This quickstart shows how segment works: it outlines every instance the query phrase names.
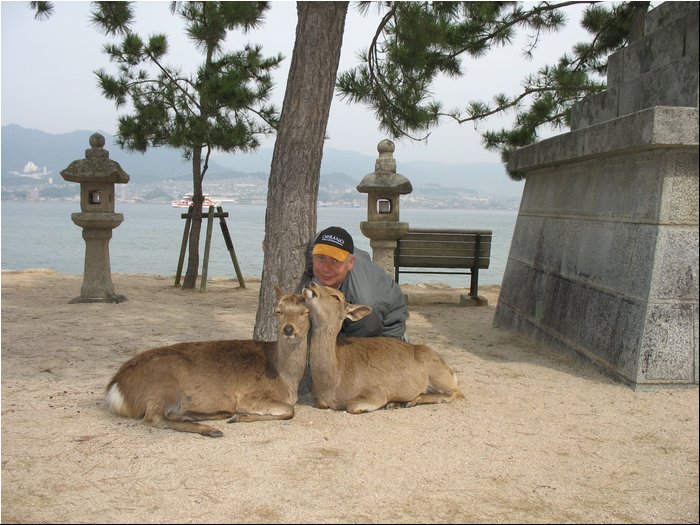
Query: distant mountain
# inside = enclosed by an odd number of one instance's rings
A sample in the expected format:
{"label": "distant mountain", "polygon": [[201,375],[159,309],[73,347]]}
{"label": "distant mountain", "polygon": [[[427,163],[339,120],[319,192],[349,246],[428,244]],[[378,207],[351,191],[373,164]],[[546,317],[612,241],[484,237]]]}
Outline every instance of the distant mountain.
{"label": "distant mountain", "polygon": [[[409,179],[415,188],[427,184],[468,189],[479,194],[497,194],[505,196],[520,196],[524,183],[510,180],[503,166],[499,163],[471,163],[451,164],[443,162],[419,161],[402,161],[397,157],[397,172]],[[322,181],[329,182],[325,179],[332,173],[346,175],[355,185],[366,175],[374,171],[376,156],[366,155],[354,151],[329,149],[324,150],[321,168]],[[273,150],[268,148],[260,150],[254,154],[220,155],[212,156],[216,163],[237,171],[248,172],[269,172]]]}
{"label": "distant mountain", "polygon": [[[54,177],[60,177],[60,172],[75,160],[85,158],[85,150],[90,148],[88,139],[95,131],[80,130],[64,134],[50,134],[36,129],[27,129],[17,125],[2,126],[1,137],[1,166],[3,180],[12,171],[19,171],[29,160],[41,168],[45,167],[52,172]],[[146,182],[163,179],[191,177],[189,163],[183,161],[178,151],[168,148],[159,148],[149,149],[145,154],[126,152],[116,144],[113,136],[99,129],[98,132],[105,137],[105,149],[109,151],[110,159],[115,161],[135,180]]]}
{"label": "distant mountain", "polygon": [[[89,138],[95,131],[80,130],[64,134],[53,134],[12,124],[3,126],[1,132],[1,169],[3,185],[11,185],[15,176],[10,172],[19,171],[30,161],[43,170],[45,166],[55,177],[60,177],[60,172],[75,160],[84,158],[85,150],[89,148]],[[476,194],[499,195],[506,197],[518,197],[522,192],[523,183],[513,181],[508,178],[502,165],[485,163],[450,164],[443,162],[404,162],[397,158],[397,172],[407,177],[415,188],[426,185],[461,188]],[[191,165],[182,159],[180,152],[171,148],[151,148],[145,154],[124,151],[116,144],[113,136],[103,131],[97,131],[104,136],[111,159],[119,163],[131,177],[131,183],[148,183],[163,180],[191,180]],[[374,170],[376,156],[345,150],[336,150],[328,148],[324,152],[321,169],[321,183],[345,186],[354,186],[366,175]],[[214,154],[210,160],[207,178],[211,180],[245,175],[266,179],[269,173],[273,150],[267,147],[253,154]]]}

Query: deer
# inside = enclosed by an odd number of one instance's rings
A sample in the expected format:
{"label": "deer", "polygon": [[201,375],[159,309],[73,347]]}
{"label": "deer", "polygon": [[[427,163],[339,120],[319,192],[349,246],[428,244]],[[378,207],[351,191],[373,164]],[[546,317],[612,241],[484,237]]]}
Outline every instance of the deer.
{"label": "deer", "polygon": [[134,356],[123,364],[107,385],[105,401],[108,411],[120,416],[139,419],[152,427],[195,433],[210,437],[222,437],[222,431],[198,421],[228,418],[228,423],[292,419],[298,396],[298,389],[308,363],[308,337],[310,326],[308,309],[301,294],[285,294],[275,286],[277,305],[277,341],[269,342],[250,340],[214,340],[195,342],[184,342],[150,349]]}
{"label": "deer", "polygon": [[372,313],[372,308],[365,305],[355,305],[348,302],[340,290],[312,282],[303,287],[302,293],[310,314],[312,326],[309,355],[312,391],[315,407],[323,409],[343,410],[353,414],[360,414],[384,408],[411,407],[422,404],[445,403],[465,398],[457,384],[456,374],[435,350],[425,344],[413,344],[393,337],[337,337],[345,319],[357,321]]}

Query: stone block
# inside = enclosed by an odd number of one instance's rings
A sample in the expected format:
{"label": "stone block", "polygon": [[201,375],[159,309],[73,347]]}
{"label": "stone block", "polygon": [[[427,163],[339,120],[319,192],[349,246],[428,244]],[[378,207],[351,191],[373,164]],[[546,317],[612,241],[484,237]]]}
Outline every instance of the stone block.
{"label": "stone block", "polygon": [[[656,70],[660,70],[669,63],[676,61],[684,56],[685,47],[684,42],[686,21],[682,18],[676,18],[666,25],[638,40],[629,44],[623,51],[624,55],[623,60],[624,64],[622,82],[625,83],[638,78]],[[656,104],[652,103],[642,107],[648,107]]]}
{"label": "stone block", "polygon": [[698,18],[698,2],[687,2],[673,1],[671,2],[663,2],[653,9],[648,12],[645,21],[645,36],[654,33],[675,20],[680,19],[688,20],[690,27],[694,23],[695,31],[697,35],[698,26],[697,22]]}
{"label": "stone block", "polygon": [[624,76],[624,48],[612,54],[608,57],[607,72],[607,89],[610,90],[621,84],[622,84]]}
{"label": "stone block", "polygon": [[611,86],[605,91],[594,95],[590,95],[574,105],[572,108],[571,131],[577,130],[615,118],[619,116],[618,109],[618,101],[619,93],[616,86]]}
{"label": "stone block", "polygon": [[682,150],[668,153],[665,157],[665,161],[662,168],[666,174],[663,184],[663,197],[659,219],[662,224],[684,225],[697,224],[699,216],[698,199],[687,199],[688,195],[700,195],[698,172],[698,148],[690,148]]}
{"label": "stone block", "polygon": [[698,231],[697,227],[690,229],[671,227],[661,227],[658,231],[655,246],[655,255],[653,263],[653,272],[648,296],[650,301],[697,301],[700,287],[698,276],[698,256],[699,250]]}
{"label": "stone block", "polygon": [[697,334],[693,329],[697,324],[697,308],[687,304],[651,304],[647,312],[644,332],[641,344],[642,349],[639,372],[635,382],[648,384],[659,383],[665,384],[672,383],[689,383],[693,381],[695,370],[693,354],[697,355]]}
{"label": "stone block", "polygon": [[535,144],[518,149],[510,154],[507,170],[517,172],[528,172],[535,168],[543,170],[554,166],[558,168],[569,162],[585,160],[596,156],[622,154],[669,146],[693,146],[697,149],[698,141],[698,109],[689,107],[673,107],[655,106],[608,121],[547,139]]}
{"label": "stone block", "polygon": [[[698,91],[698,53],[696,52],[664,65],[653,71],[644,74],[620,85],[618,98],[619,102],[618,112],[621,116],[654,106],[697,107]],[[669,83],[668,78],[674,78],[677,82]]]}

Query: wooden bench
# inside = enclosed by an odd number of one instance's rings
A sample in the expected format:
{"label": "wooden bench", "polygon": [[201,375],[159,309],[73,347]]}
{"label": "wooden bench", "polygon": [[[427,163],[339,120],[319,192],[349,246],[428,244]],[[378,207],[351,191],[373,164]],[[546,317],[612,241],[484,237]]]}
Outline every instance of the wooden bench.
{"label": "wooden bench", "polygon": [[[492,230],[438,229],[409,229],[405,236],[398,240],[394,256],[395,280],[398,284],[400,273],[449,274],[470,275],[470,297],[478,300],[478,275],[480,270],[489,268],[492,238]],[[450,269],[456,271],[434,271],[438,269]]]}

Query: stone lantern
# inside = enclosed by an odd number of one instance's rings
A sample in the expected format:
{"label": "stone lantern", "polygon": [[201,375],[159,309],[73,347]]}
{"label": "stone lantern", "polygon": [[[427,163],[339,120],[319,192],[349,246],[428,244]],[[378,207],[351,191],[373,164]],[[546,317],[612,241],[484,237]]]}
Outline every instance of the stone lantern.
{"label": "stone lantern", "polygon": [[377,148],[379,155],[375,163],[375,171],[365,176],[356,188],[360,193],[368,193],[367,221],[360,222],[360,228],[363,234],[370,239],[373,255],[373,261],[381,266],[393,277],[394,273],[394,253],[398,240],[405,235],[409,227],[408,223],[399,221],[399,203],[401,194],[407,194],[412,192],[412,186],[409,180],[396,172],[396,162],[392,155],[396,148],[393,142],[385,139],[379,142]]}
{"label": "stone lantern", "polygon": [[118,303],[126,300],[125,296],[115,294],[111,278],[109,251],[109,242],[112,236],[112,230],[121,224],[124,215],[114,212],[115,204],[115,183],[128,183],[129,175],[125,173],[117,162],[110,160],[108,151],[104,149],[105,138],[96,132],[89,139],[90,149],[85,150],[85,159],[73,161],[68,167],[61,172],[62,177],[67,181],[80,183],[80,193],[81,213],[72,213],[71,220],[83,229],[82,235],[86,245],[83,281],[80,295],[69,303]]}

